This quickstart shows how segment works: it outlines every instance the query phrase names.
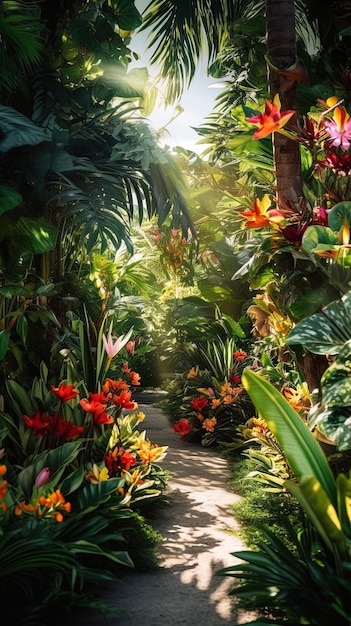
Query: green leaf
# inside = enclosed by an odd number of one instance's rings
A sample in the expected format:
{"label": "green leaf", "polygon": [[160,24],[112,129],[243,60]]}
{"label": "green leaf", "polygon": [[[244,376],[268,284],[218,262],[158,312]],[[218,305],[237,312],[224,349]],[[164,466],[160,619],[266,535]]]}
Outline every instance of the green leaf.
{"label": "green leaf", "polygon": [[282,395],[266,380],[253,371],[245,370],[242,377],[243,384],[259,413],[267,423],[268,427],[276,437],[298,481],[301,482],[304,478],[312,476],[319,482],[333,504],[336,505],[336,488],[332,472],[320,446],[298,414],[288,403]]}
{"label": "green leaf", "polygon": [[328,225],[333,231],[338,232],[342,228],[345,223],[351,226],[351,201],[343,201],[333,206],[328,215]]}
{"label": "green leaf", "polygon": [[26,345],[28,329],[28,322],[24,314],[23,314],[18,317],[16,324],[16,330],[24,346]]}
{"label": "green leaf", "polygon": [[135,29],[142,24],[142,19],[140,14],[134,5],[134,0],[112,0],[111,4],[112,4],[115,14],[116,19],[119,26],[122,30],[130,31]]}
{"label": "green leaf", "polygon": [[325,244],[325,248],[328,249],[333,245],[340,245],[340,241],[334,231],[329,228],[317,225],[315,226],[309,226],[306,230],[303,236],[302,241],[302,247],[307,253],[311,255],[319,244]]}
{"label": "green leaf", "polygon": [[11,237],[9,243],[9,249],[11,254],[18,256],[18,250],[39,254],[47,252],[53,249],[55,245],[58,231],[56,226],[50,221],[45,218],[34,219],[34,218],[21,217],[17,222],[11,233]]}
{"label": "green leaf", "polygon": [[96,509],[101,504],[106,502],[117,490],[124,482],[122,478],[111,478],[105,481],[102,481],[97,484],[88,484],[78,493],[78,503],[80,511],[84,515]]}
{"label": "green leaf", "polygon": [[0,361],[4,358],[7,352],[11,335],[10,334],[7,330],[4,330],[0,331]]}
{"label": "green leaf", "polygon": [[14,208],[19,205],[22,201],[22,197],[20,193],[19,193],[11,187],[7,185],[2,184],[0,187],[0,215]]}
{"label": "green leaf", "polygon": [[340,300],[335,301],[324,307],[320,313],[317,313],[299,322],[290,332],[286,340],[287,345],[301,344],[313,353],[334,355],[338,353],[346,341],[350,340],[351,334],[351,292],[347,292]]}
{"label": "green leaf", "polygon": [[335,552],[335,548],[342,559],[347,557],[347,551],[344,537],[336,510],[326,493],[317,479],[312,476],[304,478],[299,485],[289,480],[286,484],[289,490],[297,499],[320,535],[325,544],[331,552]]}

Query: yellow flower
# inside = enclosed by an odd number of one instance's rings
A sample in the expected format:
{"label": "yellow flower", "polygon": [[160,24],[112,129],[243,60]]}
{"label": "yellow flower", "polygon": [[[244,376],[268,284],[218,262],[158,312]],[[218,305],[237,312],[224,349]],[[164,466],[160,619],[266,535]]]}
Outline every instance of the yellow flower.
{"label": "yellow flower", "polygon": [[97,484],[102,481],[108,480],[109,476],[107,467],[103,467],[101,470],[95,462],[92,467],[92,471],[89,471],[87,475],[86,474],[86,479],[92,484]]}
{"label": "yellow flower", "polygon": [[139,444],[139,455],[143,463],[152,463],[157,459],[160,461],[165,455],[165,453],[169,446],[158,447],[150,442],[144,439],[140,439]]}

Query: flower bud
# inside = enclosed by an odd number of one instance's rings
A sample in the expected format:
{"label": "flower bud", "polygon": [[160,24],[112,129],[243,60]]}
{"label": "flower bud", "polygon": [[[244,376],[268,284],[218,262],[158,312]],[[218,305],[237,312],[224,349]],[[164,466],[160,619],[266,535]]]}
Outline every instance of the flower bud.
{"label": "flower bud", "polygon": [[47,483],[50,477],[50,470],[48,467],[44,467],[39,473],[36,478],[35,483],[36,488],[38,489]]}

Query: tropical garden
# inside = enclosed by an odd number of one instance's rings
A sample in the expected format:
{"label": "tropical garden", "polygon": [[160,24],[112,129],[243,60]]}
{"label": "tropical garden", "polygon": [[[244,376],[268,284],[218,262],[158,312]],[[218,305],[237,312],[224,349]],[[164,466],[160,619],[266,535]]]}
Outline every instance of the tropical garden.
{"label": "tropical garden", "polygon": [[[326,6],[311,0],[256,1],[242,0],[152,0],[139,12],[133,0],[72,2],[0,1],[0,432],[0,592],[3,606],[11,606],[13,623],[24,625],[54,623],[56,606],[60,621],[83,607],[101,608],[101,589],[130,569],[153,564],[157,541],[147,515],[162,502],[168,477],[161,464],[168,448],[148,439],[147,420],[136,400],[139,389],[162,387],[167,394],[161,406],[180,438],[221,451],[245,485],[257,485],[261,501],[274,503],[288,511],[278,529],[271,518],[239,556],[241,562],[218,573],[233,578],[233,597],[244,607],[257,610],[256,624],[351,624],[351,403],[350,399],[351,349],[351,201],[350,2],[333,0]],[[205,53],[208,73],[223,86],[210,117],[195,129],[204,148],[201,155],[181,147],[164,149],[147,119],[161,90],[166,103],[177,103]],[[160,73],[155,81],[148,67],[134,68],[133,35],[141,30],[148,34],[152,66]]]}

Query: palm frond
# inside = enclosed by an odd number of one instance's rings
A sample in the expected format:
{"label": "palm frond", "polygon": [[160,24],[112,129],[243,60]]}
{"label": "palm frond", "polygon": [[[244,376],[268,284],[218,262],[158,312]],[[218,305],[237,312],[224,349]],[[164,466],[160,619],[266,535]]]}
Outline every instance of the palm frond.
{"label": "palm frond", "polygon": [[167,80],[166,100],[170,102],[178,99],[186,85],[190,83],[195,73],[198,62],[204,51],[206,51],[209,62],[213,61],[226,37],[229,27],[249,3],[244,0],[229,3],[225,0],[180,0],[176,2],[169,0],[152,0],[147,7],[142,29],[150,29],[151,37],[149,48],[153,50],[150,63],[161,65],[161,77]]}
{"label": "palm frond", "polygon": [[0,65],[1,69],[0,78],[0,88],[9,91],[13,90],[20,86],[23,80],[23,75],[25,74],[38,64],[44,47],[41,35],[43,29],[43,25],[40,21],[40,14],[34,3],[26,3],[17,1],[4,1],[0,3]]}

